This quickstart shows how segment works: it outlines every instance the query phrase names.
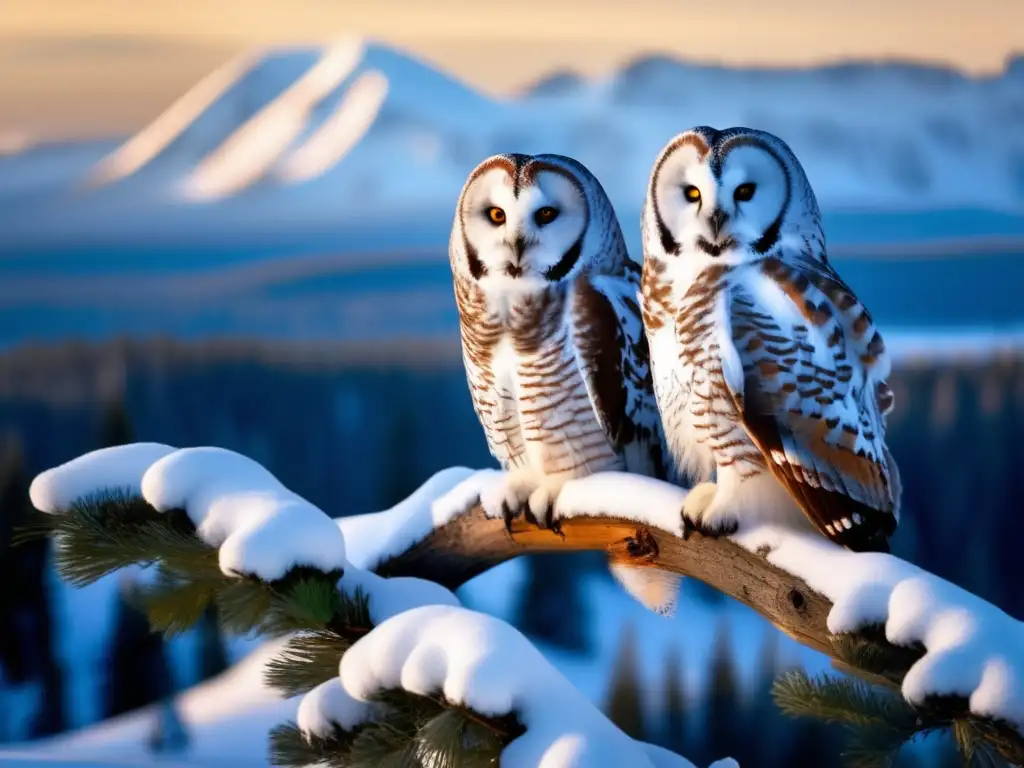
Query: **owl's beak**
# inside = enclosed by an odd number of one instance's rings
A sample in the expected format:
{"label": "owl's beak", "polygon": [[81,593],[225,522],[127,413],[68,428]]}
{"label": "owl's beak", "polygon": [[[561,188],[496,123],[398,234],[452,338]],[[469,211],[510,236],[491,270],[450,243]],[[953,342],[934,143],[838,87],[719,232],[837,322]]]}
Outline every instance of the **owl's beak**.
{"label": "owl's beak", "polygon": [[717,240],[719,237],[723,228],[728,221],[728,215],[722,208],[715,208],[710,215],[708,220],[713,237]]}
{"label": "owl's beak", "polygon": [[522,259],[528,246],[527,239],[520,234],[516,238],[511,247],[512,248],[515,259],[517,265],[521,264]]}

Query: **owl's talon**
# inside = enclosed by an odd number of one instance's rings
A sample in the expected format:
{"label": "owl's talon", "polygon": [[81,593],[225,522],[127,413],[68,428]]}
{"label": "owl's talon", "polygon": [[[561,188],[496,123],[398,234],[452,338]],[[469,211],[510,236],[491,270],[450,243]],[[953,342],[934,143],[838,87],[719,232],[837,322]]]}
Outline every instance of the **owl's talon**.
{"label": "owl's talon", "polygon": [[561,521],[556,518],[554,512],[554,504],[548,506],[545,516],[545,523],[546,527],[559,536],[563,540],[566,538],[561,526]]}
{"label": "owl's talon", "polygon": [[503,500],[501,505],[502,509],[502,515],[506,530],[511,537],[512,531],[512,522],[516,516],[513,512],[507,501]]}

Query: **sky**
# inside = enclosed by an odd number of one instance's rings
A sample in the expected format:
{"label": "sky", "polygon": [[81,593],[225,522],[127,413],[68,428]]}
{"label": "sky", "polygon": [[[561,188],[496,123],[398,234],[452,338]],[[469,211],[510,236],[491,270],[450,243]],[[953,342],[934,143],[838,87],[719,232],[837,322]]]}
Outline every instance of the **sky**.
{"label": "sky", "polygon": [[714,3],[679,0],[518,0],[511,2],[468,0],[0,0],[0,142],[5,132],[58,137],[119,135],[138,129],[205,74],[239,52],[261,45],[328,41],[360,33],[406,48],[483,90],[497,94],[512,93],[552,71],[567,68],[591,74],[605,72],[645,53],[666,53],[694,60],[741,65],[811,64],[850,58],[904,58],[946,63],[974,73],[999,72],[1011,51],[1024,52],[1024,1],[1011,0],[735,0]]}

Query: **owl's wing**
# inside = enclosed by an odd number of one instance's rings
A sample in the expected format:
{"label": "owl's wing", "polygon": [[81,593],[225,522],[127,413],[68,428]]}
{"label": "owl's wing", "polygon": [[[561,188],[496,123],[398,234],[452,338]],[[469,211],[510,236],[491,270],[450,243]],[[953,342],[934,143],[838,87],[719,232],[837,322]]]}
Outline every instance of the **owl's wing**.
{"label": "owl's wing", "polygon": [[742,386],[733,378],[729,385],[746,431],[762,453],[775,477],[786,487],[811,520],[829,538],[856,551],[888,551],[888,538],[896,528],[898,514],[886,447],[884,417],[892,401],[880,395],[881,371],[889,372],[880,337],[857,321],[851,315],[854,304],[839,300],[840,291],[863,309],[829,267],[769,259],[747,268],[728,288],[728,316],[734,354],[743,368]]}
{"label": "owl's wing", "polygon": [[653,387],[648,343],[643,328],[638,301],[639,278],[632,270],[622,276],[597,275],[581,278],[576,286],[574,306],[575,316],[575,344],[594,411],[605,433],[624,458],[627,471],[665,479],[670,476],[669,461]]}

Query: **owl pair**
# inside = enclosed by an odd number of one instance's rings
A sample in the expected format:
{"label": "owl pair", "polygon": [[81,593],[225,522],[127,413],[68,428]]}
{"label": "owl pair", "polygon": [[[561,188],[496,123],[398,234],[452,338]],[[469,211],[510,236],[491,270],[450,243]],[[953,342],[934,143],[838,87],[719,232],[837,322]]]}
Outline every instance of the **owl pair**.
{"label": "owl pair", "polygon": [[[487,510],[510,520],[520,514],[545,526],[557,526],[553,505],[565,480],[616,469],[671,480],[684,474],[696,482],[681,511],[681,529],[717,536],[756,521],[814,530],[850,549],[885,551],[898,519],[899,475],[885,444],[885,418],[893,406],[886,349],[866,309],[828,263],[818,205],[800,163],[784,141],[760,130],[699,127],[674,138],[659,154],[651,173],[642,216],[643,265],[630,258],[613,208],[599,181],[581,164],[562,155],[498,155],[485,160],[469,175],[458,202],[449,248],[465,365],[474,406],[492,453],[507,473],[481,500]],[[612,566],[628,590],[656,611],[671,608],[677,584],[652,570]]]}

